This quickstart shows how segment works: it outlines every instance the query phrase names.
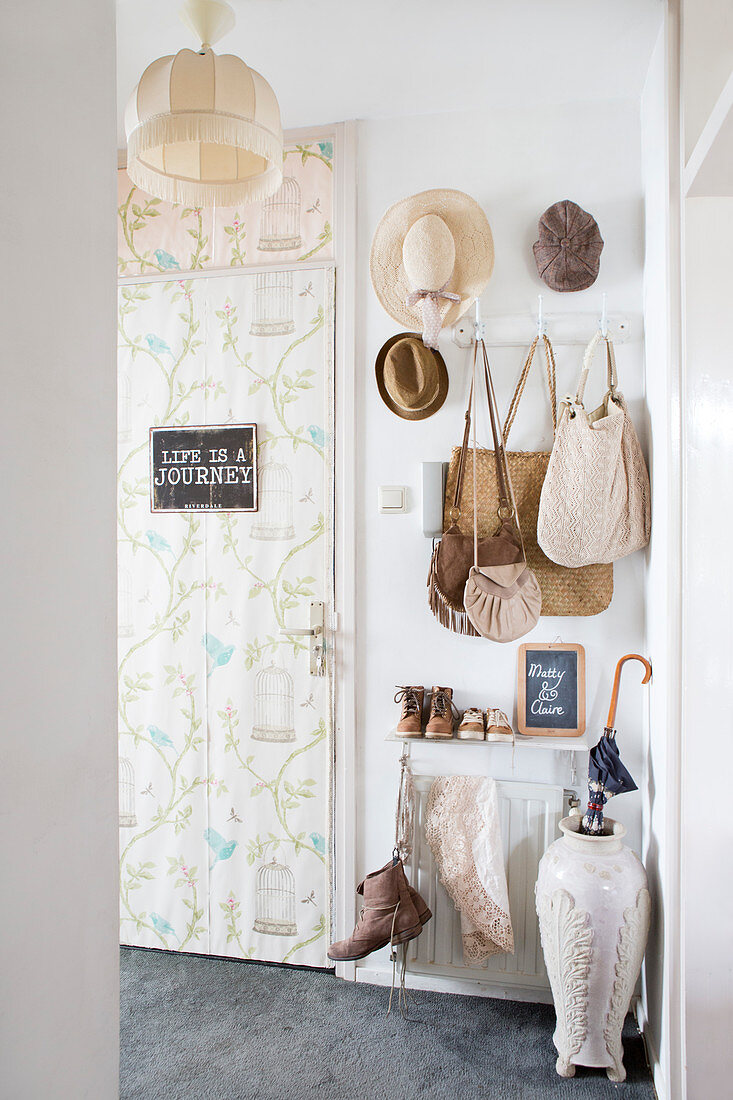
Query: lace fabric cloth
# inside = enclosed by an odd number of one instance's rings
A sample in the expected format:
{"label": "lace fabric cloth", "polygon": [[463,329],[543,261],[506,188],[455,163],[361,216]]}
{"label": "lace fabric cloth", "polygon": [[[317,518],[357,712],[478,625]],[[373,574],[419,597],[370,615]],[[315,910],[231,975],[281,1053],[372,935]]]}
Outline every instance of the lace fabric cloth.
{"label": "lace fabric cloth", "polygon": [[477,776],[442,776],[435,779],[430,790],[425,821],[426,838],[435,859],[441,881],[461,915],[464,958],[467,962],[479,962],[495,954],[514,951],[514,939],[510,915],[499,818],[496,784],[493,779]]}

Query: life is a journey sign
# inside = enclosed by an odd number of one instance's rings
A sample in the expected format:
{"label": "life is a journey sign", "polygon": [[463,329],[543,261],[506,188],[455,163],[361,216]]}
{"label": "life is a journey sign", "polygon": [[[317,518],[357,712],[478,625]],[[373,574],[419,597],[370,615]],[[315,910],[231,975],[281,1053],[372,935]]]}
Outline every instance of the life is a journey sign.
{"label": "life is a journey sign", "polygon": [[150,475],[152,512],[215,511],[258,511],[256,424],[150,428]]}

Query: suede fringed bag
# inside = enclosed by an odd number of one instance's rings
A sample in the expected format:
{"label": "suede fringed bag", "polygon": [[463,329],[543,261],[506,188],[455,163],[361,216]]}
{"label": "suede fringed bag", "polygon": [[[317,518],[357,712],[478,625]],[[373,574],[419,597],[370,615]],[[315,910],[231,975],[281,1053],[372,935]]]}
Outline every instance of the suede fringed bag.
{"label": "suede fringed bag", "polygon": [[[499,431],[497,407],[485,344],[480,340],[494,450],[499,506],[497,511],[500,527],[494,536],[481,541],[482,553],[479,557],[477,501],[475,410],[474,418],[473,458],[474,470],[473,508],[474,532],[473,538],[474,558],[464,589],[464,604],[467,616],[476,633],[485,638],[502,643],[511,642],[523,636],[537,624],[541,611],[542,597],[536,577],[527,564],[502,437]],[[474,356],[471,396],[475,394],[476,354]]]}
{"label": "suede fringed bag", "polygon": [[[537,528],[538,543],[548,558],[561,565],[574,568],[596,563],[611,563],[647,545],[650,537],[651,522],[649,477],[642,451],[622,394],[618,389],[614,352],[612,342],[598,331],[585,350],[576,397],[565,399],[541,495]],[[606,346],[608,389],[601,405],[589,414],[583,403],[585,386],[596,348],[602,340]]]}

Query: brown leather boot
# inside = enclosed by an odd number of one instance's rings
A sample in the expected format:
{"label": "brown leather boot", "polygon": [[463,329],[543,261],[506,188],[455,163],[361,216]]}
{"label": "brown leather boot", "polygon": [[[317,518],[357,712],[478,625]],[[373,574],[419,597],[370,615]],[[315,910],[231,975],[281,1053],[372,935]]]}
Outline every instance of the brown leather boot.
{"label": "brown leather boot", "polygon": [[422,737],[422,713],[424,697],[424,686],[398,686],[397,692],[394,697],[394,702],[402,704],[401,716],[396,728],[396,732],[399,737]]}
{"label": "brown leather boot", "polygon": [[372,952],[389,944],[405,943],[420,934],[422,927],[414,904],[411,899],[402,863],[398,860],[367,876],[363,884],[364,905],[351,938],[330,945],[327,956],[336,961],[349,961],[363,958]]}
{"label": "brown leather boot", "polygon": [[426,730],[426,737],[436,739],[453,739],[453,716],[458,714],[452,700],[453,692],[452,688],[433,686],[430,697],[430,715]]}
{"label": "brown leather boot", "polygon": [[[432,918],[432,913],[427,904],[420,894],[408,882],[407,886],[410,897],[415,907],[421,926],[423,926]],[[356,893],[362,895],[364,891],[364,880],[356,888]],[[391,865],[391,861],[382,870]]]}

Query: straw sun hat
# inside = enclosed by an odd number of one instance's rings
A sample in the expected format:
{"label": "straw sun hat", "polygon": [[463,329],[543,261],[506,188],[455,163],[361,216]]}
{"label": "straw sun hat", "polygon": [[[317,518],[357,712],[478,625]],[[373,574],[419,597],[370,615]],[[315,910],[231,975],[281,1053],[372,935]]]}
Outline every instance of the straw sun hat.
{"label": "straw sun hat", "polygon": [[453,324],[466,312],[488,284],[494,266],[494,248],[490,226],[482,209],[472,197],[458,190],[438,189],[423,192],[400,201],[388,209],[377,227],[372,244],[370,260],[371,278],[376,295],[386,312],[396,321],[411,328],[423,326],[423,341],[430,347],[437,347],[437,333],[441,327]]}
{"label": "straw sun hat", "polygon": [[437,412],[444,402],[448,391],[448,375],[445,363],[441,355],[425,346],[418,332],[402,332],[388,339],[378,354],[375,367],[377,384],[382,399],[392,412],[404,419],[413,420],[425,419]]}

